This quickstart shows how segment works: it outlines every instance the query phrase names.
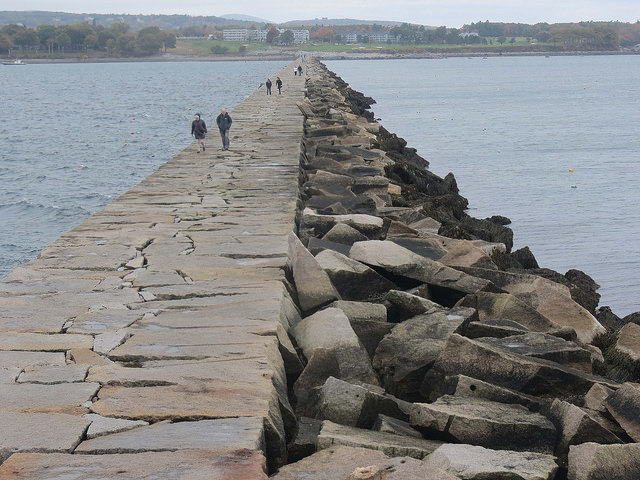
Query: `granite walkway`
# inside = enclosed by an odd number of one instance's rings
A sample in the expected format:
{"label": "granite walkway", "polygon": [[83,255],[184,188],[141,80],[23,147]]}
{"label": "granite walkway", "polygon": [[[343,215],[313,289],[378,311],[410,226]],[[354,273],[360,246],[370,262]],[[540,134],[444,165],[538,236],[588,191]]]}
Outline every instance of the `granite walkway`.
{"label": "granite walkway", "polygon": [[206,151],[198,154],[194,143],[131,190],[44,249],[38,258],[16,269],[0,287],[0,478],[65,479],[103,478],[242,479],[266,478],[266,461],[273,467],[285,459],[285,425],[295,421],[287,396],[285,368],[298,368],[285,328],[298,314],[283,283],[287,256],[287,234],[294,229],[298,192],[298,179],[303,117],[295,103],[304,97],[304,78],[292,76],[294,62],[279,73],[284,83],[283,95],[266,96],[264,86],[232,110],[231,149],[223,152],[216,127],[209,132]]}

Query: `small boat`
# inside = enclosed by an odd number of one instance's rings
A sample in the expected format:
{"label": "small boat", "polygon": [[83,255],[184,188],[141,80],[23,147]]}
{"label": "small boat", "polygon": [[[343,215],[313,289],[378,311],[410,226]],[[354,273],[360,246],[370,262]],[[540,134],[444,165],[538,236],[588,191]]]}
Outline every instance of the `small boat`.
{"label": "small boat", "polygon": [[14,61],[10,62],[3,62],[3,65],[26,65],[26,63],[20,59],[16,58]]}

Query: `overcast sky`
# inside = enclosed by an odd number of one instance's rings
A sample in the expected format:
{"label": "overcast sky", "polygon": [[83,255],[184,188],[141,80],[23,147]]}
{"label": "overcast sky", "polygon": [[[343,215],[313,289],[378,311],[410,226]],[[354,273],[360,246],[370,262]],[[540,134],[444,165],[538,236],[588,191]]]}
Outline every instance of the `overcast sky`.
{"label": "overcast sky", "polygon": [[176,14],[205,15],[245,14],[280,23],[292,20],[323,18],[352,18],[368,20],[390,20],[436,26],[460,27],[465,24],[481,21],[533,23],[544,22],[552,23],[595,20],[618,20],[624,22],[634,22],[640,19],[640,0],[319,0],[315,1],[301,0],[189,0],[185,1],[167,0],[105,0],[95,3],[84,0],[0,0],[0,10],[39,10],[84,13]]}

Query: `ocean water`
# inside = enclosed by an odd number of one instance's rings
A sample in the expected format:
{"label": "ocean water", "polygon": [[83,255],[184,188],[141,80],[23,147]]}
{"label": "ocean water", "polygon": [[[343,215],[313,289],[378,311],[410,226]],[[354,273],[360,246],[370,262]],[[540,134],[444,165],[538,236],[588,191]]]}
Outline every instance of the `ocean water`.
{"label": "ocean water", "polygon": [[[194,113],[199,112],[209,127],[215,126],[215,118],[223,106],[230,110],[254,91],[265,78],[281,70],[288,62],[267,61],[263,62],[230,62],[31,64],[24,66],[0,66],[0,281],[17,266],[35,257],[42,248],[129,189],[191,143],[190,128]],[[208,136],[211,142],[220,142],[215,130]]]}
{"label": "ocean water", "polygon": [[402,137],[430,162],[430,170],[441,176],[453,171],[462,195],[469,199],[470,215],[480,218],[496,215],[509,216],[514,234],[514,249],[529,245],[540,265],[563,273],[573,268],[587,272],[600,286],[601,306],[608,305],[619,317],[640,310],[640,69],[640,56],[615,56],[449,58],[435,60],[329,61],[325,64],[356,89],[377,100],[372,109],[386,129]]}

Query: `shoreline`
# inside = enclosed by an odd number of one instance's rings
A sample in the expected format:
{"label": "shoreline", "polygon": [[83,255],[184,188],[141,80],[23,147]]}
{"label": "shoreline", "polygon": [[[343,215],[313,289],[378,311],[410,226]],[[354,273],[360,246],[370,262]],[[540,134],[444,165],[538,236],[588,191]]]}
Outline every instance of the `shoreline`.
{"label": "shoreline", "polygon": [[560,52],[483,52],[475,51],[471,52],[415,53],[335,52],[309,52],[300,50],[289,53],[265,54],[255,55],[249,54],[245,55],[207,56],[166,54],[149,57],[125,57],[113,58],[109,57],[101,58],[94,57],[84,58],[27,58],[25,63],[32,64],[93,63],[118,63],[147,62],[151,63],[162,62],[197,62],[246,61],[292,61],[304,54],[322,60],[371,60],[440,59],[466,57],[471,58],[506,57],[532,57],[571,56],[640,55],[640,52],[632,51],[582,51]]}

